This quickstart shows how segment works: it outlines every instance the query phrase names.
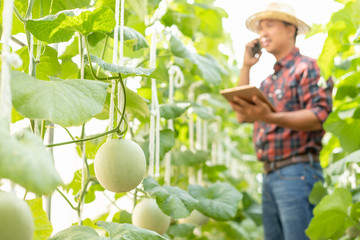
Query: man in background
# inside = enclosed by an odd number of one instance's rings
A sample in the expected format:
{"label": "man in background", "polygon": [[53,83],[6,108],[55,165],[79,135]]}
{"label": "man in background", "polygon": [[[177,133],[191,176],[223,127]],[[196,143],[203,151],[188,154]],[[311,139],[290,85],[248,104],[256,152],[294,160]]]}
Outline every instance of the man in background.
{"label": "man in background", "polygon": [[253,138],[258,159],[264,163],[264,171],[262,201],[264,231],[266,240],[297,240],[308,239],[305,233],[307,227],[313,216],[313,205],[309,203],[308,197],[315,183],[323,180],[322,169],[319,160],[319,153],[322,147],[321,142],[324,132],[322,125],[331,111],[332,105],[332,80],[327,81],[326,88],[319,87],[320,71],[315,60],[300,54],[299,49],[295,47],[296,36],[308,32],[311,28],[295,16],[294,10],[286,4],[270,3],[266,10],[255,14],[248,18],[246,24],[248,29],[259,34],[259,38],[254,40],[247,44],[242,68],[240,72],[239,85],[248,85],[250,80],[250,68],[258,62],[261,56],[260,46],[275,57],[274,72],[262,82],[260,88],[275,108],[276,112],[272,111],[266,103],[255,96],[252,103],[247,102],[240,98],[235,98],[231,104],[239,122],[254,122],[254,131]]}

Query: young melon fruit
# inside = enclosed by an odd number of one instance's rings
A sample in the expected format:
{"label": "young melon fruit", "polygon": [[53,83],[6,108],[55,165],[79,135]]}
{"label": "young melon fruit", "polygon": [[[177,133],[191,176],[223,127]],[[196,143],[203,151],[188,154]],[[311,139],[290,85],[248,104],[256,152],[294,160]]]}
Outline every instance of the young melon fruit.
{"label": "young melon fruit", "polygon": [[170,224],[171,218],[162,212],[158,206],[155,199],[145,199],[136,205],[134,209],[132,217],[132,221],[133,225],[146,229],[154,231],[161,235],[165,233],[168,229]]}
{"label": "young melon fruit", "polygon": [[195,209],[191,213],[187,218],[180,219],[179,222],[180,223],[184,223],[198,225],[200,226],[206,224],[208,222],[209,218],[200,212]]}
{"label": "young melon fruit", "polygon": [[135,188],[140,184],[144,177],[146,169],[146,161],[144,153],[140,146],[132,140],[124,139],[112,139],[101,146],[95,155],[94,166],[95,174],[100,184],[106,189],[113,192],[126,192]]}
{"label": "young melon fruit", "polygon": [[0,240],[31,240],[33,236],[34,228],[34,222],[32,213],[29,207],[25,201],[17,198],[14,194],[5,192],[0,192]]}

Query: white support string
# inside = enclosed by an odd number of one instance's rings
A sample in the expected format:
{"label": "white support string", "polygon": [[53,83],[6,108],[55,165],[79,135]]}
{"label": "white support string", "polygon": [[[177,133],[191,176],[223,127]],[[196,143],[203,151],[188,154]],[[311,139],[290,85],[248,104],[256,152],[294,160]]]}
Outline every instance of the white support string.
{"label": "white support string", "polygon": [[[120,5],[120,0],[116,0],[115,3],[115,22],[116,22],[114,30],[114,35],[113,54],[112,63],[117,65],[118,57],[118,47],[119,37],[119,25]],[[112,87],[111,88],[111,94],[109,110],[109,121],[110,121],[109,125],[109,129],[113,129],[114,127],[114,123],[115,115],[114,117],[115,102],[116,94],[115,96],[116,90],[116,81],[112,79],[111,83]],[[107,136],[107,141],[110,141],[112,138],[112,134],[111,134]]]}
{"label": "white support string", "polygon": [[[124,55],[124,16],[125,0],[121,0],[121,4],[120,23],[120,39],[119,58],[119,64],[120,66],[124,66],[124,59],[123,61]],[[123,109],[125,100],[125,97],[121,88],[122,88],[121,84],[119,84],[117,94],[118,92],[118,107],[119,109]],[[119,120],[121,116],[121,115],[119,112],[117,115],[117,119]],[[124,122],[122,122],[121,129],[122,130],[124,129],[123,124],[124,126]],[[116,34],[118,37],[118,31],[117,29]]]}
{"label": "white support string", "polygon": [[[190,150],[194,151],[195,150],[194,137],[194,117],[192,112],[189,112],[189,118],[190,118],[188,123],[189,129],[189,146]],[[200,86],[202,85],[202,81],[199,81],[192,83],[189,88],[188,97],[188,98],[191,102],[195,102],[195,89]]]}
{"label": "white support string", "polygon": [[[172,65],[169,69],[168,74],[169,72],[169,103],[172,104],[174,103],[174,87],[179,88],[183,86],[184,82],[185,81],[184,76],[180,68],[176,65]],[[168,153],[165,156],[165,184],[170,185],[171,173],[171,155],[172,154]],[[168,128],[172,130],[174,130],[173,119],[169,119],[171,120],[168,120]]]}
{"label": "white support string", "polygon": [[[188,124],[189,130],[189,148],[191,151],[195,151],[194,132],[194,114],[191,110],[191,107],[189,112],[188,110],[189,118]],[[196,88],[202,85],[202,83],[201,81],[197,81],[197,82],[192,83],[189,88],[188,94],[188,98],[192,103],[195,102],[195,92]],[[189,178],[189,182],[190,184],[194,184],[196,183],[196,179],[195,172],[193,167],[189,167],[188,172]]]}
{"label": "white support string", "polygon": [[120,23],[120,41],[119,58],[119,65],[122,66],[124,65],[124,60],[123,62],[124,54],[124,14],[125,4],[125,0],[121,0],[121,6]]}
{"label": "white support string", "polygon": [[[203,128],[204,124],[203,123],[204,121],[199,117],[197,117],[196,120],[196,143],[195,148],[200,150],[203,149],[205,133]],[[208,100],[210,97],[211,96],[207,93],[206,93],[198,96],[196,102],[201,105],[202,105],[204,100]]]}
{"label": "white support string", "polygon": [[231,140],[229,136],[226,136],[224,141],[226,149],[225,148],[224,158],[225,164],[230,170],[231,168],[231,153],[230,149],[231,145]]}
{"label": "white support string", "polygon": [[[208,132],[207,125],[207,120],[203,120],[198,116],[197,115],[196,122],[196,149],[207,151],[207,130]],[[203,101],[210,99],[211,96],[207,93],[198,96],[196,102],[201,105],[203,105]],[[197,184],[202,185],[203,185],[203,177],[202,168],[198,170],[197,175]]]}
{"label": "white support string", "polygon": [[216,116],[217,124],[217,131],[216,135],[217,143],[217,153],[216,151],[217,164],[224,164],[224,159],[223,157],[224,153],[222,141],[221,132],[222,122],[222,118],[220,116]]}
{"label": "white support string", "polygon": [[212,165],[222,164],[224,162],[222,161],[223,155],[223,150],[221,134],[221,130],[222,120],[220,116],[216,116],[216,121],[212,123],[211,124],[211,129],[214,129],[215,140],[212,142],[211,153],[211,161]]}
{"label": "white support string", "polygon": [[2,60],[1,67],[1,82],[0,86],[1,88],[0,92],[1,96],[0,103],[0,114],[1,118],[5,119],[7,123],[11,123],[12,106],[11,97],[12,99],[11,92],[10,83],[11,79],[10,68],[11,56],[10,47],[9,43],[10,43],[12,27],[13,9],[14,0],[4,1],[4,6],[2,14],[2,18],[7,20],[2,22],[3,33],[2,38],[3,41],[1,59]]}
{"label": "white support string", "polygon": [[[157,88],[156,79],[152,78],[151,81],[151,90],[152,94],[151,107],[150,130],[149,143],[149,175],[154,176],[155,171],[155,177],[161,176],[159,171],[160,167],[160,112],[157,92]],[[156,68],[156,47],[158,39],[159,30],[155,27],[152,34],[150,50],[150,68]]]}

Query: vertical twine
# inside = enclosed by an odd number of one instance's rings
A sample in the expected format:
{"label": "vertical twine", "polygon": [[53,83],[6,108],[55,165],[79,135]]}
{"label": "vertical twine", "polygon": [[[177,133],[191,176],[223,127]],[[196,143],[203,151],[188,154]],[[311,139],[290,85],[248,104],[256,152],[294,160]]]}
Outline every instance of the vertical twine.
{"label": "vertical twine", "polygon": [[[158,154],[157,151],[159,143],[158,140],[159,135],[157,132],[159,131],[158,126],[158,112],[157,114],[158,108],[158,99],[157,92],[156,79],[152,78],[151,81],[151,91],[152,95],[151,100],[151,112],[150,125],[149,148],[149,175],[153,177],[154,175],[155,166]],[[157,35],[156,28],[152,34],[150,50],[150,68],[155,68],[156,66],[156,47]]]}
{"label": "vertical twine", "polygon": [[[172,65],[168,71],[169,75],[169,103],[172,104],[174,103],[174,87],[176,86],[177,88],[181,87],[184,83],[184,78],[183,74],[181,70],[178,66],[174,65]],[[170,185],[171,173],[171,153],[167,153],[165,156],[165,176],[164,181],[165,179],[165,184]],[[169,119],[171,120],[168,120],[168,128],[173,131],[174,129],[173,119]]]}
{"label": "vertical twine", "polygon": [[1,87],[0,94],[0,113],[1,118],[5,119],[7,123],[11,123],[12,108],[10,83],[11,79],[9,58],[10,56],[10,48],[9,44],[11,36],[12,27],[13,9],[14,0],[5,0],[4,3],[4,8],[2,14],[2,18],[7,20],[2,22],[3,34],[2,38],[3,42],[1,60],[2,60],[1,67],[1,78],[0,89]]}
{"label": "vertical twine", "polygon": [[[190,118],[188,123],[189,131],[189,148],[192,152],[193,151],[195,150],[194,137],[194,113],[190,113]],[[202,81],[199,81],[192,83],[189,88],[188,97],[188,98],[191,102],[195,102],[195,89],[200,86],[202,85]],[[189,167],[188,171],[189,179],[189,183],[191,184],[195,184],[196,182],[195,171],[193,167]]]}
{"label": "vertical twine", "polygon": [[[118,54],[118,45],[119,29],[119,25],[120,5],[120,0],[116,0],[115,3],[115,20],[116,24],[114,30],[114,35],[113,54],[112,64],[117,64]],[[111,90],[111,94],[109,110],[109,129],[113,129],[114,128],[114,124],[115,116],[114,116],[116,92],[116,81],[112,79],[111,86],[112,84]],[[110,141],[112,138],[112,134],[111,134],[107,136],[107,141]]]}
{"label": "vertical twine", "polygon": [[[120,23],[120,39],[119,58],[119,65],[122,66],[124,65],[124,60],[123,62],[124,54],[124,16],[125,0],[121,0],[121,4]],[[126,96],[123,95],[123,91],[121,89],[122,87],[120,83],[118,86],[118,105],[119,109],[123,109],[124,105],[125,99]],[[120,119],[120,113],[117,114],[117,119]],[[116,35],[118,36],[118,31],[117,29]],[[124,122],[122,122],[122,124],[121,128],[124,128],[122,127],[124,123]]]}

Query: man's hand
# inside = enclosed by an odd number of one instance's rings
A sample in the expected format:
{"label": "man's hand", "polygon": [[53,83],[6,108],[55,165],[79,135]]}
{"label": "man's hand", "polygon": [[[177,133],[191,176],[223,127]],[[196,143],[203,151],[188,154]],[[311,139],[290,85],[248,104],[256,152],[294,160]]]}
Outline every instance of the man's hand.
{"label": "man's hand", "polygon": [[255,96],[254,95],[253,100],[254,104],[249,103],[246,101],[236,96],[231,103],[232,108],[236,113],[237,119],[239,123],[245,122],[249,122],[260,121],[264,122],[268,124],[274,124],[278,126],[292,129],[298,131],[317,131],[322,130],[322,124],[315,114],[309,109],[305,109],[289,112],[272,112],[269,106],[263,101]]}
{"label": "man's hand", "polygon": [[262,52],[260,50],[254,57],[252,50],[252,49],[259,41],[259,39],[254,39],[246,45],[244,56],[243,66],[249,68],[250,68],[259,61],[260,55],[261,57]]}
{"label": "man's hand", "polygon": [[269,106],[263,101],[256,96],[253,96],[253,100],[254,104],[249,103],[246,101],[238,97],[235,97],[233,101],[231,103],[232,108],[236,113],[237,118],[238,122],[251,122],[258,121],[269,122],[272,116],[272,112]]}

